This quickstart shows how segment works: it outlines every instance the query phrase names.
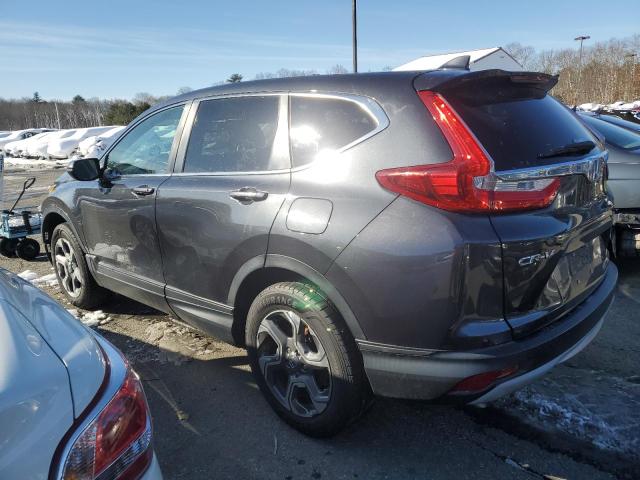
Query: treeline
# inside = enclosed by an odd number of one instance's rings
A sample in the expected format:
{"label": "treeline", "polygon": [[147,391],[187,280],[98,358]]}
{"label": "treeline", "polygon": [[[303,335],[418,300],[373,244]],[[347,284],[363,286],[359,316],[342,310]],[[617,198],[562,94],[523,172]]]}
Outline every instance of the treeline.
{"label": "treeline", "polygon": [[124,100],[103,100],[95,98],[85,99],[77,94],[72,101],[46,100],[41,98],[37,91],[32,98],[14,99],[0,99],[0,130],[18,130],[28,128],[59,128],[64,129],[89,127],[107,125],[126,125],[141,113],[157,102],[168,97],[158,97],[145,93],[140,93],[135,96],[132,101]]}
{"label": "treeline", "polygon": [[[631,37],[591,43],[592,39],[585,42],[581,63],[578,42],[575,48],[537,51],[533,48],[516,42],[506,45],[505,49],[528,70],[559,74],[559,82],[551,93],[569,105],[590,102],[608,104],[619,100],[632,101],[640,99],[640,33]],[[85,99],[78,94],[70,101],[45,100],[36,91],[32,98],[14,99],[0,99],[0,130],[13,130],[36,127],[45,128],[76,128],[105,125],[125,125],[151,105],[168,97],[157,97],[147,93],[139,93],[131,100],[103,100],[96,98]],[[295,70],[283,68],[274,72],[264,72],[256,74],[255,79],[264,79],[319,74],[317,70]],[[345,67],[338,64],[322,73],[336,74],[349,73]],[[243,75],[235,73],[222,83],[242,81]],[[177,94],[190,91],[190,87],[182,87]]]}
{"label": "treeline", "polygon": [[634,101],[640,99],[640,33],[630,37],[599,42],[589,45],[592,40],[586,40],[583,47],[582,68],[580,61],[579,43],[575,42],[577,48],[536,51],[533,47],[514,43],[504,46],[506,50],[528,70],[537,71],[559,75],[558,83],[551,93],[567,104],[579,104],[589,102],[608,104],[617,101]]}

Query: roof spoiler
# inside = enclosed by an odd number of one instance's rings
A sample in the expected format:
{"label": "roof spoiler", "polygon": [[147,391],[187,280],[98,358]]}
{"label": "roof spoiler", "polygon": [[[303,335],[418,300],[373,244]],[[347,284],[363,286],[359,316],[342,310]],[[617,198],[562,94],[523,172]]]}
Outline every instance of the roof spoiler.
{"label": "roof spoiler", "polygon": [[414,83],[415,90],[446,90],[461,87],[475,83],[485,82],[493,80],[503,80],[508,79],[511,83],[531,87],[546,93],[554,87],[558,81],[558,75],[553,75],[537,72],[512,72],[496,69],[471,72],[464,70],[449,69],[426,72],[415,78]]}
{"label": "roof spoiler", "polygon": [[470,55],[463,55],[454,58],[448,61],[438,68],[441,70],[447,69],[470,70]]}

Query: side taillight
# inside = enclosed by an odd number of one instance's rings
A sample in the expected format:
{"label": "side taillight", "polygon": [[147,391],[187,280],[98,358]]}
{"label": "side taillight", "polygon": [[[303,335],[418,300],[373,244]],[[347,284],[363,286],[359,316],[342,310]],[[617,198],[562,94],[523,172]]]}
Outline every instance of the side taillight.
{"label": "side taillight", "polygon": [[492,163],[478,141],[447,101],[439,94],[429,91],[419,91],[419,96],[443,134],[453,153],[453,157],[449,162],[396,168],[378,171],[375,176],[382,187],[426,204],[449,211],[474,213],[503,212],[543,208],[551,204],[557,193],[560,183],[557,178],[548,178],[513,181],[504,181],[492,171]]}
{"label": "side taillight", "polygon": [[153,454],[151,447],[152,431],[150,417],[146,400],[140,380],[132,370],[128,369],[124,382],[118,391],[96,418],[89,424],[73,444],[65,461],[62,479],[67,480],[137,480],[151,463]]}

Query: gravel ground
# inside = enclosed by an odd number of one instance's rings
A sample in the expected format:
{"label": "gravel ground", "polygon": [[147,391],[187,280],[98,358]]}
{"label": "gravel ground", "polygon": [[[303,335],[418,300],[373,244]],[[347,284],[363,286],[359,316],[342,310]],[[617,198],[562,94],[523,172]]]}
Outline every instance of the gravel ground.
{"label": "gravel ground", "polygon": [[[365,417],[332,440],[316,440],[302,436],[279,421],[263,399],[250,374],[245,352],[178,324],[167,315],[117,295],[97,313],[75,311],[124,352],[143,379],[154,419],[156,451],[166,479],[175,479],[403,479],[448,479],[543,478],[586,479],[639,478],[640,382],[636,366],[640,365],[640,263],[626,262],[620,266],[621,274],[616,301],[600,334],[588,348],[532,386],[485,409],[433,406],[422,403],[378,399]],[[32,262],[0,257],[0,266],[18,273],[31,269],[38,279],[54,272],[43,256]],[[36,204],[59,171],[37,171],[39,191],[27,203]],[[28,173],[7,171],[5,197],[9,197]],[[44,280],[38,285],[70,309],[55,285]]]}

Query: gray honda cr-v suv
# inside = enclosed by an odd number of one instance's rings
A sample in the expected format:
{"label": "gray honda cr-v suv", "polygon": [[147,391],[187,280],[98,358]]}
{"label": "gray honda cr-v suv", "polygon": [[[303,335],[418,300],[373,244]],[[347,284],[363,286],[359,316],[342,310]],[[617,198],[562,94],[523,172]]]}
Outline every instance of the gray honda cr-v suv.
{"label": "gray honda cr-v suv", "polygon": [[64,293],[74,305],[88,308],[104,300],[106,291],[115,291],[156,308],[227,341],[246,346],[257,383],[274,410],[297,429],[312,435],[331,435],[360,413],[372,393],[392,397],[483,403],[518,388],[579,351],[597,334],[611,301],[618,272],[606,254],[613,217],[604,189],[606,151],[574,115],[547,93],[557,80],[545,74],[447,69],[428,72],[400,72],[280,79],[227,85],[188,93],[156,106],[138,117],[101,158],[73,161],[43,205],[43,236]]}

